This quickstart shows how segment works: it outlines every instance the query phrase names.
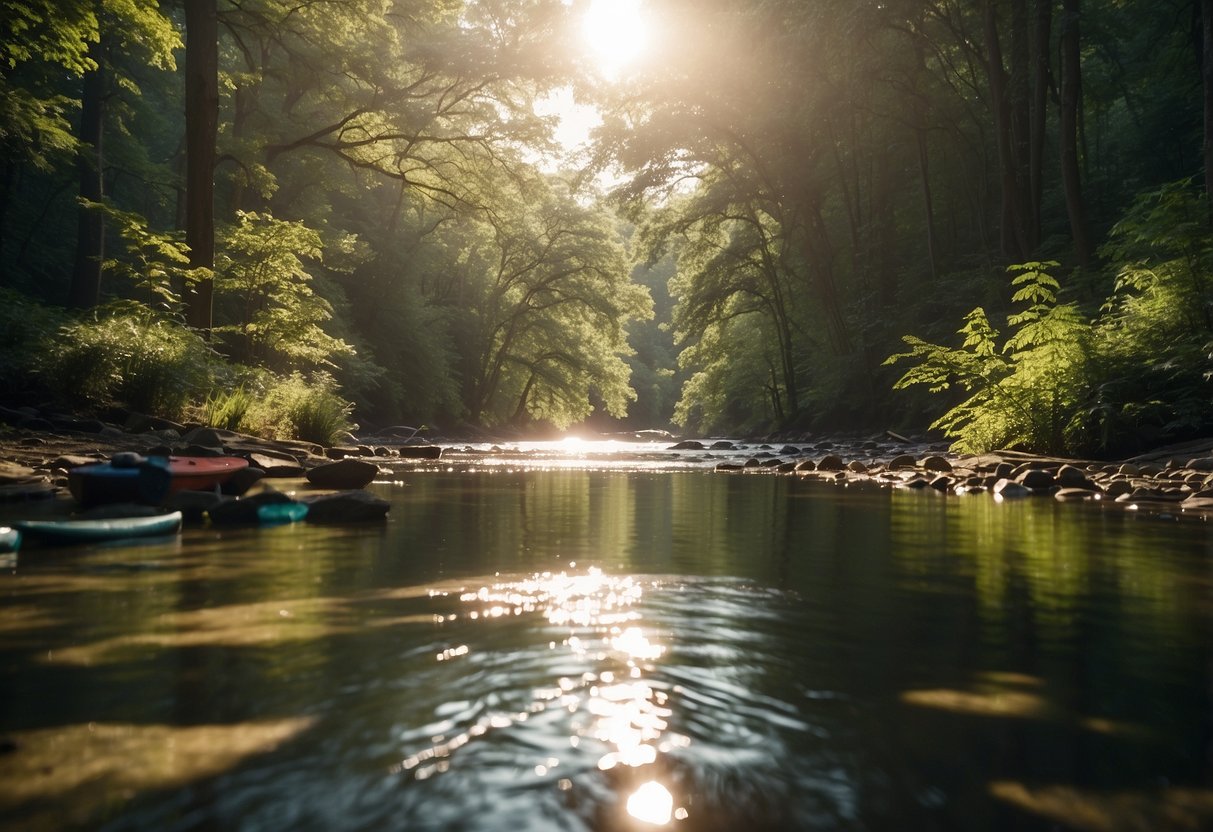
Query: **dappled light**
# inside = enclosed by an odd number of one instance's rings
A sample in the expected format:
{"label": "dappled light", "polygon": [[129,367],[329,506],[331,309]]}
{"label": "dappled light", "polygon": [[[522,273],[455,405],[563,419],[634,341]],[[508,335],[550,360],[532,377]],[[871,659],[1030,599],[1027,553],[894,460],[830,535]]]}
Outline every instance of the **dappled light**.
{"label": "dappled light", "polygon": [[20,810],[20,829],[49,830],[85,824],[100,810],[129,802],[149,791],[179,789],[201,780],[220,775],[257,755],[270,752],[310,729],[316,720],[308,716],[211,725],[114,724],[101,722],[8,733],[8,741],[15,747],[0,755],[0,812],[8,813]]}
{"label": "dappled light", "polygon": [[1213,821],[1213,790],[1178,786],[1163,786],[1156,789],[1105,792],[1062,785],[1034,785],[1012,781],[998,781],[990,784],[990,792],[995,798],[1049,821],[1087,832],[1135,832],[1139,830],[1173,830],[1177,832],[1194,832],[1208,828]]}

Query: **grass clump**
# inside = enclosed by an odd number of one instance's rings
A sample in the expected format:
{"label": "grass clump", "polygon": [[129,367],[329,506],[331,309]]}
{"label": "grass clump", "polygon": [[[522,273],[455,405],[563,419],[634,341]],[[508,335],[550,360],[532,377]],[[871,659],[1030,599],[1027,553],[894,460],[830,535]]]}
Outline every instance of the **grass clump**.
{"label": "grass clump", "polygon": [[179,417],[200,392],[210,386],[217,360],[207,343],[195,332],[169,318],[153,314],[137,304],[121,303],[99,309],[95,317],[64,324],[48,345],[38,372],[43,384],[68,400],[79,400],[96,407],[116,405],[171,418]]}

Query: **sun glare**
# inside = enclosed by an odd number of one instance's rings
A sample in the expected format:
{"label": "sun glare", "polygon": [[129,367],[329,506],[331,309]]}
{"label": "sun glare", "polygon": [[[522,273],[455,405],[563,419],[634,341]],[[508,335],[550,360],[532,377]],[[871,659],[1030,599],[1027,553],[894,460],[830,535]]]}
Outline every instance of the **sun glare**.
{"label": "sun glare", "polygon": [[592,0],[582,20],[582,36],[594,55],[599,72],[608,79],[617,78],[625,67],[634,62],[643,54],[648,43],[649,29],[642,7],[641,0]]}

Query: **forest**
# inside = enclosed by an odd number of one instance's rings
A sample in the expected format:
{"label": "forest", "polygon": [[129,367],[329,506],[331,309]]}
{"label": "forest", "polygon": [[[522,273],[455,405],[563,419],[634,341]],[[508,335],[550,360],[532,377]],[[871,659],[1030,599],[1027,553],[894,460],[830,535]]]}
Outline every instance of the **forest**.
{"label": "forest", "polygon": [[965,452],[1002,448],[1105,457],[1210,433],[1213,412],[1213,0],[747,0],[3,0],[0,27],[0,381],[8,407],[54,400],[73,412],[150,414],[265,435],[328,441],[356,425],[423,425],[453,435],[668,428],[690,434],[934,430]]}

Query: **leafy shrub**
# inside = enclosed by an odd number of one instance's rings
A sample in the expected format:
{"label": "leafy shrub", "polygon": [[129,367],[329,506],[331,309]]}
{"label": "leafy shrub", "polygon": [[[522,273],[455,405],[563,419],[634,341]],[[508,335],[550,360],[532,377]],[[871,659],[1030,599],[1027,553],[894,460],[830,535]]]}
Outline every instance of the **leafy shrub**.
{"label": "leafy shrub", "polygon": [[17,292],[7,289],[0,288],[0,386],[11,392],[24,386],[35,376],[38,366],[38,358],[46,349],[52,338],[64,323],[67,317],[61,312],[40,304]]}
{"label": "leafy shrub", "polygon": [[137,410],[171,418],[177,418],[199,391],[208,388],[214,370],[215,356],[207,344],[197,333],[174,321],[148,312],[145,307],[130,302],[113,304],[98,310],[95,318],[77,321],[62,326],[55,341],[49,345],[40,368],[41,381],[67,398],[96,406],[118,404]]}
{"label": "leafy shrub", "polygon": [[240,424],[249,432],[265,436],[284,439],[299,439],[323,445],[337,444],[343,434],[357,428],[350,419],[354,405],[339,396],[336,383],[328,373],[317,372],[307,377],[296,371],[289,376],[274,380],[265,392],[248,411]]}
{"label": "leafy shrub", "polygon": [[916,362],[895,385],[895,390],[923,383],[933,392],[941,392],[957,385],[969,396],[933,423],[955,441],[953,447],[959,452],[979,452],[998,447],[1017,447],[1060,453],[1086,444],[1089,424],[1085,417],[1092,387],[1092,327],[1072,304],[1058,304],[1059,283],[1045,271],[1059,264],[1049,261],[1012,266],[1007,271],[1020,273],[1011,281],[1018,288],[1011,300],[1028,306],[1007,318],[1010,333],[999,348],[1000,333],[991,325],[983,308],[972,309],[958,333],[965,337],[960,349],[932,344],[910,335],[904,338],[911,352],[890,356],[886,365],[905,359]]}

